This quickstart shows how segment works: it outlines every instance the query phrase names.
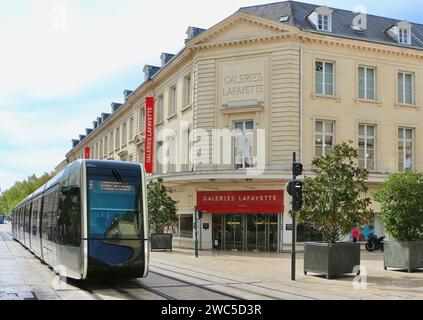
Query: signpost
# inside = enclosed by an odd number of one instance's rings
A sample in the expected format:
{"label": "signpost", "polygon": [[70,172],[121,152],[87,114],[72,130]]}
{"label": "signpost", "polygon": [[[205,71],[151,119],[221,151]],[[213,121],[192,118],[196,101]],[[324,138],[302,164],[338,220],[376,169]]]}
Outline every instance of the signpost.
{"label": "signpost", "polygon": [[198,258],[199,256],[199,238],[200,226],[199,228],[200,221],[202,218],[202,211],[197,208],[197,205],[195,208],[195,257]]}

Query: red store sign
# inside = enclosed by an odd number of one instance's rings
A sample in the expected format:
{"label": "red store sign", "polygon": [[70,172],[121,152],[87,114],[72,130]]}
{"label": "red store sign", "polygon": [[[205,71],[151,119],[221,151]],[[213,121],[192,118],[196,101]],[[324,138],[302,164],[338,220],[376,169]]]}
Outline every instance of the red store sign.
{"label": "red store sign", "polygon": [[154,97],[146,97],[146,113],[145,122],[146,120],[145,129],[146,134],[145,139],[145,148],[144,153],[145,157],[144,162],[146,174],[147,173],[153,174],[154,152]]}
{"label": "red store sign", "polygon": [[272,190],[268,191],[235,191],[201,192],[197,192],[197,208],[205,212],[214,213],[282,213],[284,210],[284,194],[282,190]]}

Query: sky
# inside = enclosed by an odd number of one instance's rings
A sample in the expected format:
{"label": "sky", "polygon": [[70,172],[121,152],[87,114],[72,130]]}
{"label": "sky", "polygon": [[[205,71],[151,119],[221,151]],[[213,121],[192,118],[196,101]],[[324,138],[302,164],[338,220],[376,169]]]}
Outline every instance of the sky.
{"label": "sky", "polygon": [[[109,112],[111,102],[122,102],[124,89],[134,90],[144,81],[143,69],[144,64],[160,65],[161,52],[176,53],[183,48],[187,27],[193,26],[207,29],[234,13],[241,7],[269,3],[275,1],[239,0],[216,0],[212,1],[194,0],[34,0],[0,0],[0,192],[12,186],[15,181],[26,179],[29,175],[53,171],[71,148],[71,141],[83,133],[102,112]],[[359,5],[365,6],[368,13],[414,22],[423,23],[422,1],[410,0],[395,1],[367,0],[356,1],[302,0],[311,3],[350,10]]]}

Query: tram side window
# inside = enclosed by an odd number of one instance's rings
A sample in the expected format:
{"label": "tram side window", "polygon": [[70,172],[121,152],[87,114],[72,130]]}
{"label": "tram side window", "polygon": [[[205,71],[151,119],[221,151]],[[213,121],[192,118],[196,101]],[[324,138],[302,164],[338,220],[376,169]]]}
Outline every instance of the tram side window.
{"label": "tram side window", "polygon": [[53,202],[54,198],[52,193],[49,194],[44,197],[44,202],[42,214],[42,238],[47,240],[52,241],[52,231],[51,218],[53,207]]}
{"label": "tram side window", "polygon": [[81,210],[80,187],[70,187],[61,189],[60,193],[59,204],[59,213],[58,226],[59,230],[58,243],[62,245],[73,246],[80,246],[81,238]]}
{"label": "tram side window", "polygon": [[25,226],[25,233],[30,233],[30,204],[27,204],[25,207],[25,222],[24,220]]}
{"label": "tram side window", "polygon": [[37,224],[38,220],[39,209],[38,208],[38,199],[34,201],[33,202],[32,208],[33,206],[32,213],[32,233],[35,237],[37,234],[38,228]]}
{"label": "tram side window", "polygon": [[52,238],[53,242],[57,242],[58,237],[57,222],[58,213],[59,205],[59,189],[57,189],[53,192],[52,196],[53,195],[54,202],[51,215],[52,234]]}

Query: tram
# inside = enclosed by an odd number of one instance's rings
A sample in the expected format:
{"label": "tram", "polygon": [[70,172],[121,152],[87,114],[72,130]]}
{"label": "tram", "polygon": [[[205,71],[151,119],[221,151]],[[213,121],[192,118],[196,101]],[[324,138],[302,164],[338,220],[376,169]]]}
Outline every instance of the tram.
{"label": "tram", "polygon": [[140,164],[125,162],[86,160],[77,160],[69,165],[52,179],[17,205],[13,212],[12,229],[13,237],[51,267],[61,276],[79,280],[102,277],[115,277],[138,278],[147,276],[149,263],[149,250],[147,196],[144,167]]}

